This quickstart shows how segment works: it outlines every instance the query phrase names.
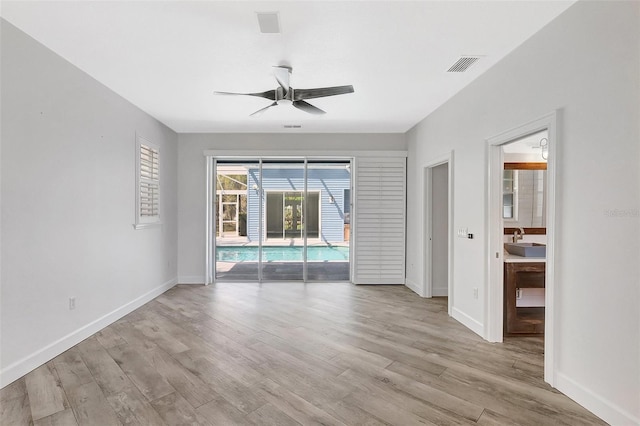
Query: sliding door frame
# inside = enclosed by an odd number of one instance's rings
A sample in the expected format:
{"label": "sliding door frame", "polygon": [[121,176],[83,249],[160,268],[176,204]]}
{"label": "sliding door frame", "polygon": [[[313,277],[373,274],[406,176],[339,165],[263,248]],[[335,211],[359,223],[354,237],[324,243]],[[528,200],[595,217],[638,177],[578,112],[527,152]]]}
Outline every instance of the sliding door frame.
{"label": "sliding door frame", "polygon": [[[214,204],[216,193],[215,188],[217,169],[217,164],[219,160],[258,162],[260,178],[259,186],[260,190],[259,215],[258,228],[259,232],[258,245],[258,283],[264,282],[262,271],[262,248],[266,236],[263,222],[265,217],[264,205],[266,193],[262,191],[263,183],[263,161],[267,160],[275,162],[279,160],[285,161],[300,160],[304,171],[304,180],[302,212],[303,221],[306,221],[308,205],[307,201],[308,189],[308,173],[309,161],[318,162],[326,161],[328,162],[343,161],[348,164],[351,171],[349,187],[351,196],[351,211],[353,211],[353,195],[355,191],[353,174],[354,154],[349,152],[332,154],[301,151],[288,152],[285,156],[277,152],[259,153],[250,153],[242,151],[215,151],[208,150],[204,151],[206,161],[206,207],[205,211],[206,219],[205,230],[206,234],[205,251],[205,285],[216,283],[216,230]],[[308,250],[308,239],[306,222],[303,223],[303,282],[308,282]],[[349,281],[352,282],[353,272],[353,256],[355,242],[353,238],[355,225],[352,220],[350,226],[349,251]],[[388,152],[370,151],[367,156],[373,154],[398,156],[398,152],[392,151]]]}

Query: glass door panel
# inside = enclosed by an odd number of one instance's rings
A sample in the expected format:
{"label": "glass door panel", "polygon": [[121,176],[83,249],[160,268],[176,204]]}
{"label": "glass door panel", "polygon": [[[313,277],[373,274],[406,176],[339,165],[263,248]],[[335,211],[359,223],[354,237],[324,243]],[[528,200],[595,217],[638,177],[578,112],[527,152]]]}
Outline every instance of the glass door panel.
{"label": "glass door panel", "polygon": [[284,231],[283,198],[283,193],[279,192],[268,192],[266,196],[266,239],[280,239],[284,237]]}
{"label": "glass door panel", "polygon": [[259,218],[258,206],[259,192],[254,189],[251,181],[259,167],[258,161],[217,161],[216,166],[215,186],[216,190],[215,215],[216,236],[215,243],[215,279],[223,281],[257,281],[259,277],[258,258],[259,240],[257,231],[250,233],[249,223],[253,217]]}
{"label": "glass door panel", "polygon": [[308,190],[307,195],[307,206],[305,218],[305,222],[307,231],[307,239],[315,239],[319,238],[320,214],[320,206],[319,202],[320,198],[320,193],[317,191]]}
{"label": "glass door panel", "polygon": [[284,238],[302,238],[303,224],[303,192],[286,192],[284,195]]}
{"label": "glass door panel", "polygon": [[307,228],[307,281],[348,281],[350,277],[350,254],[349,241],[350,231],[349,227],[351,175],[348,161],[331,162],[323,161],[309,161],[307,165],[307,208],[305,217]]}
{"label": "glass door panel", "polygon": [[304,160],[291,161],[263,160],[262,169],[262,189],[265,193],[263,209],[265,213],[264,220],[266,226],[265,239],[262,246],[261,276],[263,281],[298,281],[303,280],[304,242],[303,238],[304,222]]}

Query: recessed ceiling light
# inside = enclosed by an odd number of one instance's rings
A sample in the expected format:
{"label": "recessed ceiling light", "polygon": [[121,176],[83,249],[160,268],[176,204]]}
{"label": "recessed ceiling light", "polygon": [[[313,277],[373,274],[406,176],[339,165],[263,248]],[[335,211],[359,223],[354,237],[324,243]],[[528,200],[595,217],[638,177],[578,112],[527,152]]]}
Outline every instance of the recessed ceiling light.
{"label": "recessed ceiling light", "polygon": [[278,12],[257,12],[257,17],[259,26],[261,33],[281,33],[280,29]]}

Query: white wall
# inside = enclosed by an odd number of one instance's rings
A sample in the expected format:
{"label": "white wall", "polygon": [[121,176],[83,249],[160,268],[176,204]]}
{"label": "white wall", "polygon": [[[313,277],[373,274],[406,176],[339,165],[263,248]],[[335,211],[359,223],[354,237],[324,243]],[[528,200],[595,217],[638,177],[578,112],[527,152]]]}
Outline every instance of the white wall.
{"label": "white wall", "polygon": [[178,152],[178,250],[179,254],[178,265],[179,283],[204,283],[205,255],[205,182],[206,166],[203,151],[208,150],[244,150],[249,155],[258,155],[262,153],[276,151],[286,156],[295,151],[323,151],[328,154],[341,152],[350,153],[360,151],[406,151],[406,143],[404,134],[309,134],[296,133],[292,134],[180,134]]}
{"label": "white wall", "polygon": [[[176,241],[177,135],[90,77],[3,20],[1,54],[2,115],[1,127],[1,236],[1,386],[6,385],[174,284],[177,273]],[[161,227],[136,231],[133,227],[135,212],[135,132],[160,145],[162,177]],[[75,297],[77,308],[71,312],[68,307],[68,297]]]}
{"label": "white wall", "polygon": [[[640,255],[640,126],[640,2],[597,2],[581,1],[574,5],[423,121],[408,133],[409,163],[409,192],[408,228],[417,230],[409,233],[407,278],[421,283],[423,273],[419,260],[423,250],[419,238],[423,200],[410,194],[422,194],[421,165],[451,150],[455,150],[454,191],[454,228],[467,227],[476,237],[471,240],[454,238],[454,315],[483,334],[484,330],[485,280],[486,265],[485,204],[486,170],[485,139],[540,117],[554,110],[559,109],[556,293],[557,320],[557,387],[612,424],[635,424],[640,422],[640,273],[638,262]],[[480,297],[474,300],[472,287],[480,287]]]}

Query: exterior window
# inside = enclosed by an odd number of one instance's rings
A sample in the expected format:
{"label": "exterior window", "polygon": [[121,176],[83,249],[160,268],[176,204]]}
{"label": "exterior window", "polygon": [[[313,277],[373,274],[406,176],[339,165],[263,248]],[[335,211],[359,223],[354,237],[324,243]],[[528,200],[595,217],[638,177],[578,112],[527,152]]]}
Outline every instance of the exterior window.
{"label": "exterior window", "polygon": [[159,225],[160,223],[160,172],[159,147],[138,136],[136,153],[137,157],[137,183],[136,206],[136,221],[135,228],[138,229]]}

